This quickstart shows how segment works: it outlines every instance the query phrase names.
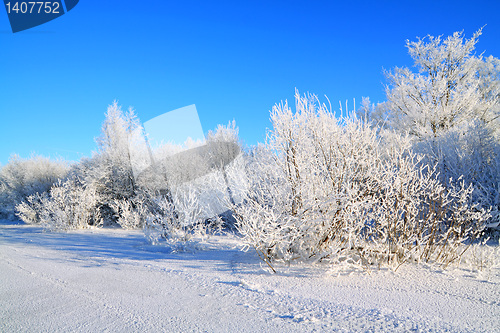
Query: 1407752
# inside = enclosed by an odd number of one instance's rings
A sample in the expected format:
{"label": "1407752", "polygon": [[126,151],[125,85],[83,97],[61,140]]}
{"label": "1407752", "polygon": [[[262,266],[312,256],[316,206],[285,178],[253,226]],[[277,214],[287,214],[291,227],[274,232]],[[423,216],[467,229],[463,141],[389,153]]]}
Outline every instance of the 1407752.
{"label": "1407752", "polygon": [[5,3],[8,14],[12,13],[21,14],[44,14],[42,13],[49,14],[60,14],[60,2],[44,1],[36,1],[38,2],[33,1],[25,2],[26,1],[21,2],[15,1],[17,2],[9,2]]}

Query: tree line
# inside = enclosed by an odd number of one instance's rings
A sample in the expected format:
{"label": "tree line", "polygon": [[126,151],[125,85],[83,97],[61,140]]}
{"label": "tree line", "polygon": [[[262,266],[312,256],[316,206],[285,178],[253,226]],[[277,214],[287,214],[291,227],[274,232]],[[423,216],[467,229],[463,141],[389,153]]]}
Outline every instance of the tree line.
{"label": "tree line", "polygon": [[[477,55],[474,50],[482,31],[478,30],[469,40],[460,31],[446,38],[429,36],[406,44],[415,68],[395,68],[387,73],[386,102],[374,105],[365,97],[359,110],[340,110],[339,115],[314,95],[295,93],[295,110],[285,101],[275,105],[270,112],[272,127],[265,142],[252,147],[242,147],[234,122],[210,132],[205,143],[186,142],[183,146],[165,144],[151,152],[138,140],[144,132],[134,110],[123,112],[117,101],[108,107],[96,153],[74,164],[37,157],[25,160],[15,156],[0,171],[0,212],[4,218],[19,218],[28,223],[39,224],[55,229],[119,226],[126,228],[141,228],[152,243],[184,244],[198,236],[231,229],[240,236],[247,249],[254,249],[272,270],[274,261],[326,261],[334,263],[351,262],[362,265],[385,264],[397,266],[406,262],[436,262],[445,266],[459,260],[467,249],[498,230],[500,213],[500,60],[492,56]],[[137,170],[151,165],[152,160],[172,160],[182,150],[193,149],[206,144],[210,157],[189,157],[184,164],[163,164],[146,177],[138,177]],[[215,168],[207,160],[233,161]]]}

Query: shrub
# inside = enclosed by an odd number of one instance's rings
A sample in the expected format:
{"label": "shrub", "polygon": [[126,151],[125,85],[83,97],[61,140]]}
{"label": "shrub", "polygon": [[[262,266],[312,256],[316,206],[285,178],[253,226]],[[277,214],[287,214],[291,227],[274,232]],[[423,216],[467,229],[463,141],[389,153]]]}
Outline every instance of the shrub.
{"label": "shrub", "polygon": [[18,216],[27,223],[34,224],[39,224],[46,228],[54,230],[60,230],[86,228],[93,226],[99,226],[102,221],[97,210],[98,194],[92,189],[81,185],[74,179],[69,179],[64,182],[60,182],[52,187],[49,192],[41,193],[37,193],[28,197],[26,202],[17,205]]}
{"label": "shrub", "polygon": [[271,116],[273,126],[267,145],[254,151],[249,174],[251,185],[244,204],[235,208],[239,228],[247,248],[254,248],[264,261],[271,265],[272,260],[325,260],[336,262],[348,260],[364,264],[387,262],[397,264],[411,260],[437,261],[444,264],[458,260],[459,254],[454,250],[458,244],[476,239],[482,229],[488,214],[470,204],[471,188],[465,186],[445,188],[438,180],[434,169],[422,163],[422,157],[415,155],[409,148],[408,139],[393,133],[382,135],[352,114],[338,118],[313,96],[300,97],[296,92],[296,112],[292,112],[287,103],[274,106]]}
{"label": "shrub", "polygon": [[10,159],[8,164],[4,166],[0,169],[0,217],[11,219],[15,219],[15,207],[22,202],[28,197],[37,193],[41,194],[48,191],[57,181],[65,178],[69,168],[68,164],[60,160],[53,161],[47,158],[40,156],[33,156],[29,159],[23,159],[14,154]]}

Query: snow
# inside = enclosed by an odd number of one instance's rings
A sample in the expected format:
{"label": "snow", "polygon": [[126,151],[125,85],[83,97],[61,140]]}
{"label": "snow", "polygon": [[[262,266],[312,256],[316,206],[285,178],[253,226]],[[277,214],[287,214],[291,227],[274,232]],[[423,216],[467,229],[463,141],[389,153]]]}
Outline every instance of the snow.
{"label": "snow", "polygon": [[368,273],[347,267],[333,267],[325,265],[298,264],[290,266],[277,264],[278,274],[272,274],[253,252],[241,252],[239,239],[228,236],[216,236],[183,252],[173,252],[167,247],[148,245],[142,232],[117,229],[98,229],[51,233],[34,226],[0,221],[0,332],[87,332],[91,331],[150,332],[166,331],[173,332],[366,332],[500,332],[500,274],[497,270],[489,274],[457,268],[443,271],[433,266],[402,265],[396,272],[382,268]]}

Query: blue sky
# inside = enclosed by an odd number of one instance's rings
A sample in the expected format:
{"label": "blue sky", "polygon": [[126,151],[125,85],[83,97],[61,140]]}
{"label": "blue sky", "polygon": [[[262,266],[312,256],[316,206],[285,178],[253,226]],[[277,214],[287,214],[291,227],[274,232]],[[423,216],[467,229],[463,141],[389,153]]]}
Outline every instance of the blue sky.
{"label": "blue sky", "polygon": [[240,130],[240,136],[248,146],[265,140],[266,129],[270,127],[269,111],[276,102],[293,99],[294,89],[328,96],[335,108],[340,101],[355,99],[359,105],[362,96],[369,96],[373,102],[385,101],[383,69],[413,65],[405,47],[405,39],[415,40],[417,36],[449,34],[463,29],[467,37],[486,24],[476,51],[500,57],[500,1],[271,1],[172,1],[80,0],[79,4],[66,15],[33,29],[12,34],[5,9],[0,8],[0,162],[4,165],[13,152],[27,158],[32,153],[75,160],[90,155],[96,148],[94,138],[98,136],[107,106],[117,99],[125,110],[132,105],[143,122],[170,110],[195,104],[205,132],[234,119]]}

